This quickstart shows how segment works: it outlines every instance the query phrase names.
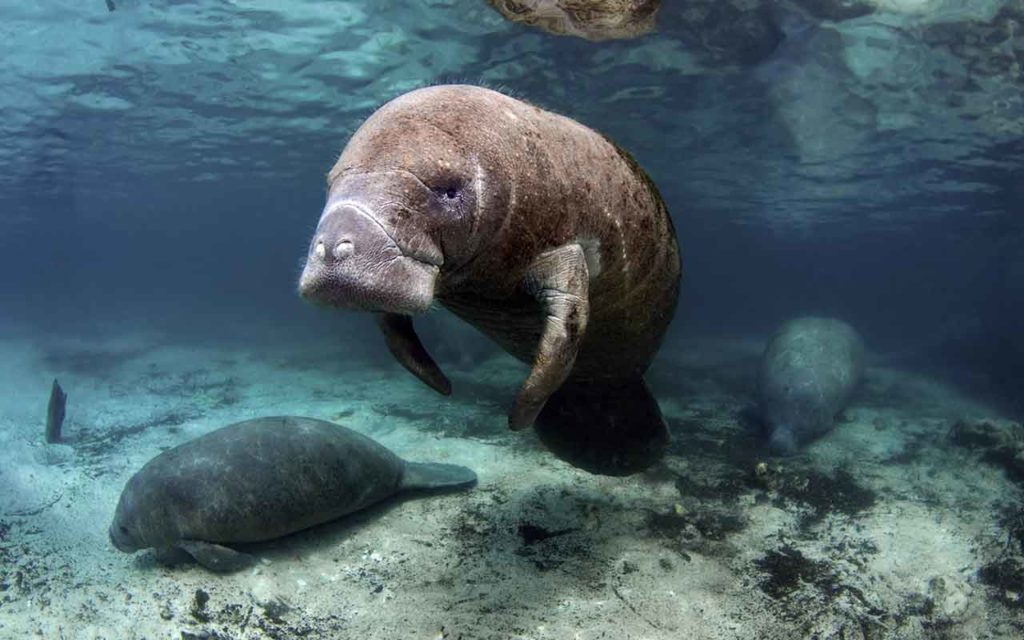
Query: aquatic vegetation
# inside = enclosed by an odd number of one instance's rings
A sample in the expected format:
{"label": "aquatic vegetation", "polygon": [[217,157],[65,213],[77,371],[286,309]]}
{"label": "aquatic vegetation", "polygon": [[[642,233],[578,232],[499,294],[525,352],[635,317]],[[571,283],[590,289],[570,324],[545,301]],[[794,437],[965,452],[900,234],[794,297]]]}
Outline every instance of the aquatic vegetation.
{"label": "aquatic vegetation", "polygon": [[968,420],[960,419],[954,423],[949,432],[950,439],[956,445],[981,452],[983,459],[1004,469],[1009,476],[1018,482],[1024,482],[1024,428],[1018,423],[1010,421],[992,420]]}

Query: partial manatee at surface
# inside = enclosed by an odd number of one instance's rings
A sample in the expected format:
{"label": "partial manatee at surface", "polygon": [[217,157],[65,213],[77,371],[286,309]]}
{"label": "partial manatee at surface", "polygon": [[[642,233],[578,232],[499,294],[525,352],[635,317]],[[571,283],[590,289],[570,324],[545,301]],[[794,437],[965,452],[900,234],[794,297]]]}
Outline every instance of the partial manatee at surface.
{"label": "partial manatee at surface", "polygon": [[259,418],[229,425],[158,454],[130,479],[122,492],[109,533],[112,544],[124,553],[152,547],[164,555],[179,549],[213,571],[232,571],[250,564],[252,557],[230,547],[234,544],[269,540],[344,516],[405,491],[474,485],[477,476],[467,468],[455,465],[406,462],[373,440],[347,428],[321,420],[289,416]]}
{"label": "partial manatee at surface", "polygon": [[680,256],[672,221],[654,183],[631,156],[602,135],[570,119],[485,88],[443,84],[406,93],[381,107],[353,135],[328,177],[328,197],[311,244],[298,288],[303,298],[322,305],[376,312],[389,349],[403,366],[439,393],[450,393],[451,385],[414,332],[412,317],[437,302],[490,337],[510,354],[533,366],[507,416],[512,429],[535,426],[542,441],[561,458],[595,473],[622,475],[640,471],[661,457],[668,440],[666,425],[642,378],[675,312],[681,275]]}
{"label": "partial manatee at surface", "polygon": [[762,357],[759,374],[758,388],[761,417],[770,432],[770,448],[777,453],[788,454],[832,429],[835,418],[849,403],[863,376],[864,349],[861,339],[851,326],[837,319],[813,317],[805,317],[786,322],[772,337]]}
{"label": "partial manatee at surface", "polygon": [[594,41],[635,38],[650,32],[655,28],[655,18],[662,0],[488,0],[489,4],[508,20],[538,28],[552,34],[578,37]]}

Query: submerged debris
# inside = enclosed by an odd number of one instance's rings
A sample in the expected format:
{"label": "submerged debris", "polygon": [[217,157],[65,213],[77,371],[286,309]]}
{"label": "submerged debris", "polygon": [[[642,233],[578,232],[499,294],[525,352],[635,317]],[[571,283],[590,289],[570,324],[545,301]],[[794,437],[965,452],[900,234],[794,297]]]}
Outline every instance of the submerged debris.
{"label": "submerged debris", "polygon": [[47,443],[58,443],[61,439],[61,430],[65,418],[67,395],[63,390],[56,377],[52,383],[50,399],[49,398],[45,435]]}
{"label": "submerged debris", "polygon": [[209,594],[202,589],[197,589],[194,593],[193,599],[190,610],[191,616],[196,620],[200,622],[208,622],[210,618],[207,608],[207,604],[209,600]]}

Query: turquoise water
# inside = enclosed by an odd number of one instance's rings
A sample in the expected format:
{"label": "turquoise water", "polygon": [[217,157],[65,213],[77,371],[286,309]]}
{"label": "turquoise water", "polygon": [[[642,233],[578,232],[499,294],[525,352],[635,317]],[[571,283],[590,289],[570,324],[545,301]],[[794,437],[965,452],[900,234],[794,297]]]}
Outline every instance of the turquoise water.
{"label": "turquoise water", "polygon": [[[611,32],[511,22],[484,0],[278,1],[58,0],[42,3],[0,1],[0,444],[0,637],[191,638],[333,637],[342,638],[1009,638],[1024,634],[1024,525],[1021,520],[1024,239],[1024,7],[1016,0],[666,0],[631,27]],[[506,415],[529,368],[440,307],[415,320],[420,337],[453,383],[451,397],[437,395],[395,363],[369,314],[318,309],[295,291],[326,196],[328,171],[353,133],[382,104],[410,90],[445,82],[486,86],[592,127],[631,153],[657,184],[676,229],[684,269],[678,309],[646,378],[672,436],[663,459],[646,472],[619,479],[588,474],[552,456],[532,431],[509,432]],[[106,535],[123,483],[159,452],[237,420],[284,413],[332,420],[371,436],[410,460],[465,464],[481,477],[474,491],[381,505],[370,512],[257,547],[255,567],[222,577],[191,564],[164,568],[150,554],[122,555]],[[786,457],[770,452],[758,409],[757,367],[771,334],[787,320],[808,315],[839,317],[858,330],[867,354],[863,382],[830,431]],[[63,443],[43,444],[47,402],[54,377],[69,394]]]}

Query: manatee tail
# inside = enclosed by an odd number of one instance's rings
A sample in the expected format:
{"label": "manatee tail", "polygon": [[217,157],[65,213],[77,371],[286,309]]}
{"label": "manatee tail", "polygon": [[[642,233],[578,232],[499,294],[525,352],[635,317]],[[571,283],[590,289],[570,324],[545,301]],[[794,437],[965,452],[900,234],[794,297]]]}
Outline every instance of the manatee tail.
{"label": "manatee tail", "polygon": [[797,444],[795,436],[792,429],[786,425],[781,425],[774,428],[769,440],[768,446],[773,454],[783,456],[794,455],[797,451]]}
{"label": "manatee tail", "polygon": [[462,466],[436,463],[422,463],[406,462],[400,490],[431,490],[459,488],[476,484],[477,476],[472,470]]}
{"label": "manatee tail", "polygon": [[669,441],[669,434],[658,404],[640,376],[620,383],[584,383],[567,381],[548,400],[535,423],[535,429],[541,441],[557,456],[575,466],[595,474],[615,476],[627,476],[644,470],[662,458]]}

